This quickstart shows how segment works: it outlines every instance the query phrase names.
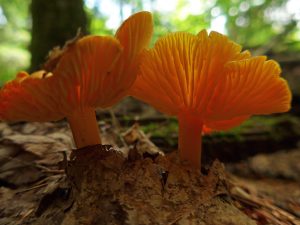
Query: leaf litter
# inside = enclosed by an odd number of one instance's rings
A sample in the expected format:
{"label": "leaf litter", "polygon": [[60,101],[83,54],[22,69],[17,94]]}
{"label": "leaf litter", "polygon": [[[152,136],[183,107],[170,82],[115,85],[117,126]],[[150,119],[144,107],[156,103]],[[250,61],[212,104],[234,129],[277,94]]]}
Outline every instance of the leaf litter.
{"label": "leaf litter", "polygon": [[[65,173],[73,144],[70,133],[63,122],[59,123],[18,123],[12,124],[0,123],[0,185],[0,197],[1,201],[0,208],[0,224],[25,224],[46,212],[53,203],[52,199],[71,199],[66,202],[54,203],[63,205],[65,211],[51,216],[59,218],[73,206],[73,199],[68,197],[69,193]],[[300,225],[300,195],[299,162],[300,158],[299,149],[291,151],[284,151],[272,154],[257,155],[245,161],[226,165],[227,171],[228,193],[219,193],[232,201],[235,206],[260,225],[268,224],[281,225]],[[129,149],[133,149],[150,155],[156,152],[160,155],[164,155],[135,124],[121,135],[114,131],[114,127],[107,124],[101,124],[102,136],[104,143],[112,143],[115,148],[128,154],[128,158],[138,156],[130,153]],[[173,217],[173,223],[179,222],[183,215],[178,214],[178,218]],[[166,183],[162,176],[161,187]]]}

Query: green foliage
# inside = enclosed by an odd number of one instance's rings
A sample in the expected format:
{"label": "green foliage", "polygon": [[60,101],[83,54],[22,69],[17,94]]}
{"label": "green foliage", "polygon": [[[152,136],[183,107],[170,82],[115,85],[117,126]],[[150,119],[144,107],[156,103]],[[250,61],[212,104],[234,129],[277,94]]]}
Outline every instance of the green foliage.
{"label": "green foliage", "polygon": [[93,18],[95,19],[91,20],[90,27],[90,32],[93,34],[107,35],[111,35],[113,34],[113,30],[106,27],[105,21],[107,21],[103,18]]}
{"label": "green foliage", "polygon": [[162,15],[161,13],[155,12],[153,13],[154,27],[154,32],[152,40],[150,45],[153,46],[157,39],[162,36],[170,32],[169,26],[170,27],[169,21],[170,20],[166,19],[167,15]]}
{"label": "green foliage", "polygon": [[1,0],[0,2],[0,6],[7,21],[9,21],[10,26],[14,27],[15,28],[27,28],[30,22],[28,19],[28,10],[30,2],[30,0]]}
{"label": "green foliage", "polygon": [[297,30],[295,21],[293,19],[292,15],[290,15],[290,19],[286,22],[284,18],[278,18],[274,12],[284,10],[287,2],[286,0],[275,0],[277,1],[269,0],[239,0],[231,1],[217,0],[215,4],[211,9],[211,13],[215,9],[220,9],[221,14],[225,15],[227,19],[226,28],[230,37],[247,48],[256,48],[266,44],[276,38],[277,35],[283,34],[281,38],[276,45],[283,42],[288,39],[292,39],[291,33],[292,34]]}
{"label": "green foliage", "polygon": [[197,34],[200,30],[208,28],[210,23],[209,20],[208,16],[203,14],[201,15],[189,15],[183,20],[182,20],[177,17],[173,16],[172,20],[171,20],[174,27],[174,31],[182,31],[189,32],[195,34]]}
{"label": "green foliage", "polygon": [[19,70],[26,69],[29,65],[29,61],[30,55],[26,49],[28,45],[30,38],[29,27],[30,21],[27,8],[28,9],[30,1],[28,0],[0,0],[0,8],[2,12],[0,24],[0,86],[8,80],[12,79]]}
{"label": "green foliage", "polygon": [[103,16],[98,7],[94,7],[93,9],[90,9],[86,7],[85,9],[89,23],[89,31],[91,34],[108,35],[113,35],[113,30],[108,28],[107,27],[106,25],[107,17]]}
{"label": "green foliage", "polygon": [[0,79],[0,86],[1,86],[7,81],[13,79],[17,72],[22,69],[29,65],[29,52],[21,48],[11,45],[0,45],[0,65],[2,65],[0,69],[0,74],[1,72]]}

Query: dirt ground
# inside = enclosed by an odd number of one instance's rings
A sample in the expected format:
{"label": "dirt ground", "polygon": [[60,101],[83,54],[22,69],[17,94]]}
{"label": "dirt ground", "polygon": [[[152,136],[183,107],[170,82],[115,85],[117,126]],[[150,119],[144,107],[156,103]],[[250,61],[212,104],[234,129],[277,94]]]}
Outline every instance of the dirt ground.
{"label": "dirt ground", "polygon": [[[135,224],[160,224],[156,221],[169,221],[165,224],[219,224],[300,225],[300,148],[276,150],[272,153],[260,153],[236,162],[227,162],[225,166],[217,161],[203,169],[202,174],[190,170],[188,166],[184,168],[176,158],[176,152],[164,156],[160,151],[137,126],[133,127],[124,135],[120,136],[119,128],[113,128],[110,124],[100,122],[103,144],[112,144],[112,148],[122,152],[121,156],[113,151],[104,151],[105,159],[101,158],[96,164],[90,163],[91,157],[96,157],[91,149],[91,155],[83,157],[82,162],[76,161],[72,163],[71,150],[73,146],[70,132],[65,121],[55,123],[18,123],[12,124],[0,123],[0,224]],[[94,176],[93,181],[81,177],[78,165],[85,165],[83,176]],[[114,175],[129,182],[116,183]],[[66,172],[74,178],[74,183],[70,184],[70,177],[66,178]],[[98,188],[102,188],[106,194],[96,192]],[[93,183],[100,176],[101,182]],[[115,163],[111,164],[110,157],[114,158]],[[183,183],[190,184],[178,186],[179,181]],[[132,181],[133,177],[143,182]],[[97,205],[95,201],[101,202],[101,206]],[[166,170],[154,169],[155,168],[167,168]],[[88,191],[94,194],[92,199]],[[109,168],[109,173],[102,168]],[[114,199],[114,205],[111,200],[112,195]],[[198,198],[192,200],[196,196],[203,196]],[[118,193],[117,197],[113,190]]]}

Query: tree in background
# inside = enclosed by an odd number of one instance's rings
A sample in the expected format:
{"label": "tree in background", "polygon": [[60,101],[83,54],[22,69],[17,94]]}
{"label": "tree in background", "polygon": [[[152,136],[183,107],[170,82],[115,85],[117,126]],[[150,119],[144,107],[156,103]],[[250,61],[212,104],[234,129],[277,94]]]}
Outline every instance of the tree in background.
{"label": "tree in background", "polygon": [[81,28],[82,33],[87,33],[87,20],[84,8],[84,0],[53,0],[49,1],[41,0],[32,0],[31,6],[32,20],[32,37],[30,46],[31,56],[31,63],[30,70],[33,71],[39,69],[42,63],[44,62],[49,50],[56,46],[62,46],[68,40],[73,38],[76,34],[78,29]]}

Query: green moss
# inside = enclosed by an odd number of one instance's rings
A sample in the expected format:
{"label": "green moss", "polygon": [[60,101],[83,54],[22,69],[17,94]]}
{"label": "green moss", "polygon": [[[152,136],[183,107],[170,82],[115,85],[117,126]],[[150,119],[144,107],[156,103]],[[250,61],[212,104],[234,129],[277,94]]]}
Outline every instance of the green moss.
{"label": "green moss", "polygon": [[167,137],[178,132],[178,123],[176,119],[174,118],[170,118],[165,121],[161,123],[150,123],[141,127],[142,130],[146,133],[150,133],[151,135],[152,136]]}
{"label": "green moss", "polygon": [[[227,131],[220,131],[205,135],[204,139],[212,139],[216,138],[225,140],[228,139],[233,140],[239,142],[243,142],[247,136],[252,134],[259,135],[259,134],[270,135],[270,139],[276,140],[284,138],[287,129],[298,129],[294,128],[293,124],[299,124],[300,120],[296,117],[286,114],[271,116],[254,116],[247,120],[239,126],[236,127]],[[165,121],[161,123],[154,122],[146,125],[141,126],[142,130],[153,137],[160,137],[165,139],[169,142],[174,142],[174,137],[176,137],[178,132],[178,123],[176,118],[170,118]],[[299,131],[294,131],[300,134],[300,130],[298,127]]]}

